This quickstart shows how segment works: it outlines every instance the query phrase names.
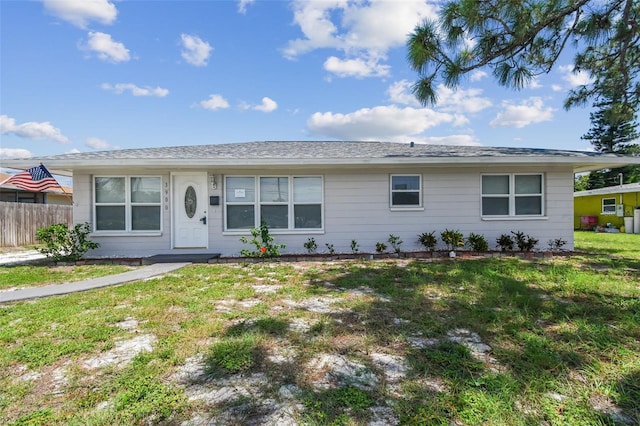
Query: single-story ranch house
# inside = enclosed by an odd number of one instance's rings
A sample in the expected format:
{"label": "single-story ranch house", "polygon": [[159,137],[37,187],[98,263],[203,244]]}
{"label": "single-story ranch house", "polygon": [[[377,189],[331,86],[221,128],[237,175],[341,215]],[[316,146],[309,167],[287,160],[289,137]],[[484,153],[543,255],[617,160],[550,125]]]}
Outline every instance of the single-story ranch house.
{"label": "single-story ranch house", "polygon": [[573,249],[573,173],[640,163],[640,158],[575,151],[471,146],[442,146],[408,143],[368,142],[310,142],[258,142],[134,149],[68,154],[3,162],[6,167],[27,168],[40,161],[53,173],[73,176],[74,223],[89,222],[93,230],[90,238],[101,245],[87,256],[145,257],[158,254],[199,253],[218,253],[224,256],[237,256],[243,248],[253,249],[239,240],[263,221],[267,223],[276,242],[286,244],[283,253],[305,253],[304,242],[313,237],[321,252],[328,243],[338,252],[351,253],[351,240],[356,240],[361,252],[374,252],[376,242],[386,242],[391,233],[401,238],[403,251],[421,250],[416,237],[421,233],[448,229],[484,235],[492,247],[500,234],[521,231],[539,240],[539,248],[546,248],[548,240],[561,238],[567,242],[564,248]]}

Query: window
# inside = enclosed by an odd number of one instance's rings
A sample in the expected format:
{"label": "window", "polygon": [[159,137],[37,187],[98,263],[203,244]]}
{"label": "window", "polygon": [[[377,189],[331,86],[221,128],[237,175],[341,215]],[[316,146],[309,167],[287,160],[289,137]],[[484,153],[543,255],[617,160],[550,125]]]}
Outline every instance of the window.
{"label": "window", "polygon": [[543,204],[543,179],[541,174],[503,174],[501,175],[483,175],[481,180],[482,190],[481,188],[482,197],[481,206],[482,216],[542,216],[544,211]]}
{"label": "window", "polygon": [[602,214],[615,214],[616,212],[616,199],[614,198],[602,198]]}
{"label": "window", "polygon": [[414,207],[422,207],[421,193],[421,175],[391,175],[390,181],[391,189],[390,193],[391,201],[391,207],[407,208]]}
{"label": "window", "polygon": [[239,177],[233,176],[225,177],[225,186],[226,230],[240,230],[258,227],[263,220],[271,230],[321,229],[323,225],[322,220],[322,177],[291,176]]}
{"label": "window", "polygon": [[94,177],[95,209],[95,231],[161,231],[161,177]]}

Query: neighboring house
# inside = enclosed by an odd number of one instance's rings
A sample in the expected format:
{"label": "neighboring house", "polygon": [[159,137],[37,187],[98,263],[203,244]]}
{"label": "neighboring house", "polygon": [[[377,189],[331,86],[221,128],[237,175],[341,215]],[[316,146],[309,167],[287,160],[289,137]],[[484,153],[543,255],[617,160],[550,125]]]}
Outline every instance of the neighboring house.
{"label": "neighboring house", "polygon": [[584,191],[574,192],[574,212],[575,216],[574,223],[574,228],[588,229],[598,226],[605,226],[609,223],[618,228],[624,225],[624,217],[634,217],[635,208],[640,208],[640,183],[632,183]]}
{"label": "neighboring house", "polygon": [[[72,188],[66,187],[62,187],[64,191],[56,190],[50,190],[39,192],[32,192],[21,189],[9,184],[0,185],[0,201],[5,202],[14,202],[44,204],[72,205],[73,192]],[[0,173],[0,183],[11,177],[9,174]]]}
{"label": "neighboring house", "polygon": [[354,239],[362,252],[374,252],[376,242],[386,242],[391,233],[401,238],[403,251],[420,250],[416,240],[420,233],[435,231],[438,237],[444,229],[459,230],[466,236],[471,232],[484,235],[494,248],[497,236],[519,230],[540,240],[539,248],[547,248],[548,240],[560,238],[568,242],[565,248],[573,249],[573,173],[640,163],[640,159],[609,154],[555,150],[461,146],[441,146],[406,143],[364,142],[252,142],[246,143],[135,149],[69,154],[26,160],[6,160],[7,166],[22,168],[41,160],[54,174],[73,175],[75,223],[89,222],[94,230],[90,237],[101,245],[88,256],[117,256],[132,257],[180,253],[219,253],[223,256],[237,256],[243,248],[253,248],[239,241],[263,220],[267,222],[276,242],[287,244],[283,253],[305,253],[304,242],[313,237],[321,251],[331,243],[337,252],[351,252],[350,243]]}

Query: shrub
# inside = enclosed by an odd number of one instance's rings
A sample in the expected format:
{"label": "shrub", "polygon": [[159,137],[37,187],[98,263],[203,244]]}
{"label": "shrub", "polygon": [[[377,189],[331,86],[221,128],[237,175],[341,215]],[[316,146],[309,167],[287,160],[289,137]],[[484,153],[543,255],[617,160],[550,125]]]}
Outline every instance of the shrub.
{"label": "shrub", "polygon": [[564,245],[568,242],[560,238],[555,238],[557,239],[551,239],[547,242],[549,246],[552,251],[557,251],[561,250]]}
{"label": "shrub", "polygon": [[400,254],[401,252],[401,244],[404,242],[398,236],[391,234],[390,234],[388,239],[387,241],[393,249],[394,253]]}
{"label": "shrub", "polygon": [[375,248],[376,252],[380,254],[384,253],[387,249],[387,245],[381,242],[377,242]]}
{"label": "shrub", "polygon": [[460,247],[464,247],[464,238],[462,233],[458,230],[453,230],[445,229],[445,231],[441,232],[441,238],[449,250],[454,250]]}
{"label": "shrub", "polygon": [[435,236],[435,231],[431,231],[433,232],[419,234],[418,238],[418,242],[423,246],[424,246],[426,250],[431,251],[433,251],[435,247],[437,244],[437,239]]}
{"label": "shrub", "polygon": [[331,255],[335,254],[335,248],[333,244],[325,243],[325,245],[330,255],[331,253]]}
{"label": "shrub", "polygon": [[317,252],[317,244],[314,238],[311,237],[303,244],[305,248],[309,254],[313,254]]}
{"label": "shrub", "polygon": [[37,250],[54,261],[76,261],[82,258],[85,253],[89,250],[98,248],[99,244],[88,240],[87,235],[91,232],[89,224],[85,222],[82,224],[77,224],[71,229],[65,224],[56,224],[43,228],[39,228],[36,232],[36,238],[45,245]]}
{"label": "shrub", "polygon": [[259,229],[254,227],[251,231],[252,239],[248,239],[247,237],[241,237],[240,241],[246,243],[254,245],[256,249],[254,251],[246,249],[241,250],[241,255],[248,257],[280,257],[280,249],[283,249],[287,246],[283,244],[273,244],[274,238],[270,233],[266,222],[262,221]]}
{"label": "shrub", "polygon": [[359,251],[359,246],[356,240],[351,240],[351,251],[353,254],[357,254]]}
{"label": "shrub", "polygon": [[486,238],[482,235],[471,232],[467,239],[467,244],[472,251],[479,252],[486,252],[489,248]]}
{"label": "shrub", "polygon": [[507,234],[503,234],[495,240],[498,246],[499,246],[502,252],[509,251],[513,250],[515,242],[511,236],[511,235]]}
{"label": "shrub", "polygon": [[530,251],[534,249],[538,242],[538,240],[528,235],[527,235],[520,231],[514,232],[513,230],[512,232],[515,236],[515,242],[518,247],[520,251]]}

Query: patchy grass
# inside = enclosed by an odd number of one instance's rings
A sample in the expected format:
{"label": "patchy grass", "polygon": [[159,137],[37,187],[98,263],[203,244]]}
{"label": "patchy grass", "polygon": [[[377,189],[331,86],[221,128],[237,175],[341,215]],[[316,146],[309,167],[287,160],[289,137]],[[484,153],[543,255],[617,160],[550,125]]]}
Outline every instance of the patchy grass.
{"label": "patchy grass", "polygon": [[[640,248],[624,235],[577,233],[578,249],[589,245],[589,254],[534,261],[509,258],[433,262],[399,260],[280,264],[271,263],[189,266],[157,279],[59,297],[0,305],[0,424],[178,424],[182,422],[228,424],[412,424],[607,425],[640,423]],[[617,245],[615,237],[620,237],[621,252],[609,252]]]}
{"label": "patchy grass", "polygon": [[0,290],[4,290],[15,287],[19,288],[43,286],[50,284],[57,284],[78,281],[126,272],[136,268],[136,267],[121,265],[69,265],[61,266],[39,265],[22,265],[20,266],[0,266]]}

